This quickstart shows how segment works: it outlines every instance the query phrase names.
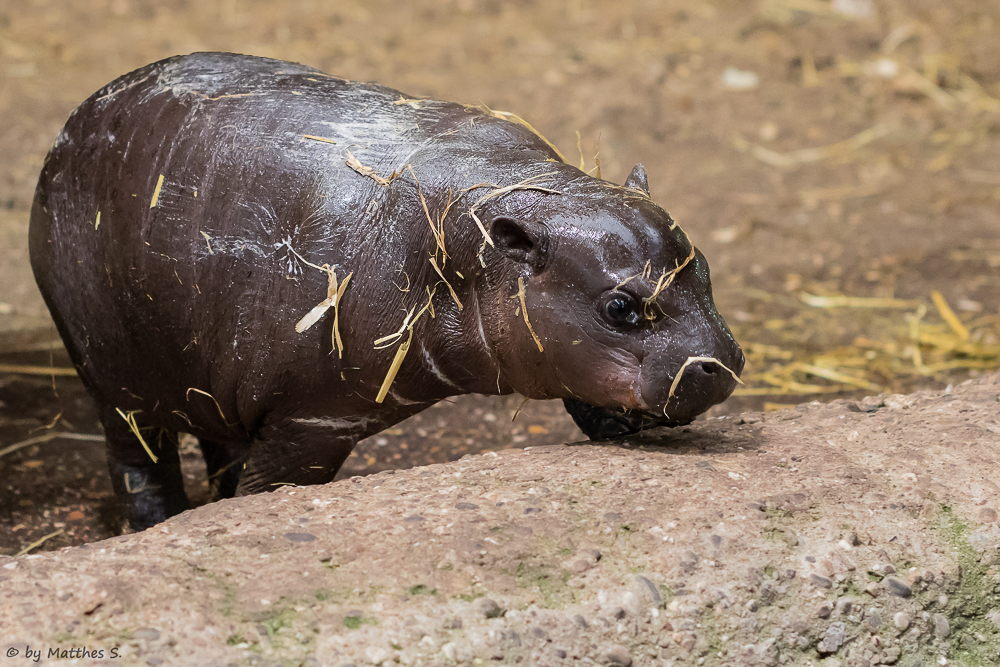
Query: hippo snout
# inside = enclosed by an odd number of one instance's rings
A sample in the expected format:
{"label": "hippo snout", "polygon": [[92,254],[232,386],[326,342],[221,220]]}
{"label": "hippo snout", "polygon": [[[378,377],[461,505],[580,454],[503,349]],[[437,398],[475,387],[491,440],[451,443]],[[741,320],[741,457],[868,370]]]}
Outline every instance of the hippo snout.
{"label": "hippo snout", "polygon": [[738,346],[730,353],[721,357],[709,356],[690,357],[679,365],[670,375],[669,386],[664,381],[660,381],[653,392],[654,399],[650,403],[658,408],[658,416],[672,422],[687,423],[709,408],[726,400],[736,388],[745,363],[745,358]]}

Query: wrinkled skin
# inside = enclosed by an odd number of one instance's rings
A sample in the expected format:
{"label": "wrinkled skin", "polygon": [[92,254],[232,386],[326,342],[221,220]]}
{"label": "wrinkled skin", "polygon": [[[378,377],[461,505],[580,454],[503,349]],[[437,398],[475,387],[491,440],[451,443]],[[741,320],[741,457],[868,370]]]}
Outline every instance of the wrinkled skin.
{"label": "wrinkled skin", "polygon": [[[112,481],[133,529],[146,528],[186,508],[175,443],[179,430],[198,436],[217,497],[256,493],[281,485],[330,482],[356,442],[452,395],[520,393],[531,398],[560,398],[591,437],[608,437],[655,425],[685,423],[732,392],[743,355],[712,303],[707,264],[664,210],[651,200],[639,166],[624,187],[598,180],[560,161],[549,144],[523,126],[463,105],[407,98],[395,90],[337,79],[298,64],[227,54],[196,54],[152,64],[110,83],[75,111],[45,161],[31,212],[30,243],[34,274],[80,375],[101,409]],[[334,266],[340,280],[353,273],[338,310],[343,356],[332,348],[333,308],[300,334],[295,324],[328,296],[326,264]],[[475,209],[493,244],[489,244],[469,212],[486,193],[531,179],[553,192],[518,189],[479,202]],[[375,401],[394,357],[413,331],[408,351],[382,403]],[[441,222],[447,258],[439,248],[419,195],[436,223]],[[405,320],[413,327],[377,350],[374,341],[398,331]],[[349,151],[358,167],[391,180],[386,186],[348,165]],[[649,301],[661,276],[673,270],[672,283]],[[677,373],[690,356],[716,359],[689,364],[671,393]],[[455,293],[454,298],[430,261],[432,256]],[[432,299],[433,312],[410,320]],[[524,321],[519,281],[532,331]]]}

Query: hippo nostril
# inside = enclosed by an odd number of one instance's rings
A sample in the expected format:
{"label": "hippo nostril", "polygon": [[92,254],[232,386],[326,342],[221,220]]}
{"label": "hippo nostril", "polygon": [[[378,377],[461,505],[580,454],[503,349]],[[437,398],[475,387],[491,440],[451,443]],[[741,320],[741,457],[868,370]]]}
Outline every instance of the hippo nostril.
{"label": "hippo nostril", "polygon": [[699,365],[700,368],[703,373],[711,375],[716,373],[716,365],[713,363],[700,362]]}

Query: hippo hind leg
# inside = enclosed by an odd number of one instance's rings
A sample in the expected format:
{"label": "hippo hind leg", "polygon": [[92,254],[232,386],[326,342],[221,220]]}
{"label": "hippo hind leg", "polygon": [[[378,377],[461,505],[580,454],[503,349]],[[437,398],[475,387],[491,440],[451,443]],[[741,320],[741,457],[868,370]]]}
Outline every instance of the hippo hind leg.
{"label": "hippo hind leg", "polygon": [[247,453],[245,448],[237,448],[222,442],[199,438],[199,445],[205,460],[211,497],[212,502],[225,498],[231,498],[235,496],[239,484]]}
{"label": "hippo hind leg", "polygon": [[139,441],[127,422],[113,407],[102,406],[101,416],[106,438],[106,455],[113,488],[131,531],[141,531],[189,508],[189,502],[184,490],[177,445],[177,433],[157,426],[144,424],[138,412],[133,414],[146,447]]}

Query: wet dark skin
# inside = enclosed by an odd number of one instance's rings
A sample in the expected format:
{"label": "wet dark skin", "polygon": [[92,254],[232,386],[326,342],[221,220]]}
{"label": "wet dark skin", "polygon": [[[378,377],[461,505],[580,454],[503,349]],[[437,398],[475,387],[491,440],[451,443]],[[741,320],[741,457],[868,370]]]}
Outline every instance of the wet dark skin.
{"label": "wet dark skin", "polygon": [[[451,395],[520,393],[533,399],[559,398],[591,438],[611,437],[658,425],[681,425],[730,395],[743,366],[743,354],[712,303],[707,263],[663,209],[651,200],[641,165],[622,187],[589,176],[562,161],[546,142],[524,126],[460,104],[414,99],[382,86],[344,81],[297,64],[230,54],[194,54],[155,63],[124,76],[96,93],[73,114],[45,160],[31,213],[30,246],[34,274],[81,377],[101,409],[112,481],[133,530],[143,529],[187,508],[176,451],[177,432],[192,432],[201,442],[216,498],[255,493],[286,484],[328,483],[357,442]],[[322,265],[334,266],[339,281],[352,274],[337,310],[343,353],[333,348],[333,307],[300,333],[295,324],[328,296],[329,278]],[[376,400],[399,347],[409,340],[409,348],[381,403]],[[499,188],[521,186],[482,200]]]}

